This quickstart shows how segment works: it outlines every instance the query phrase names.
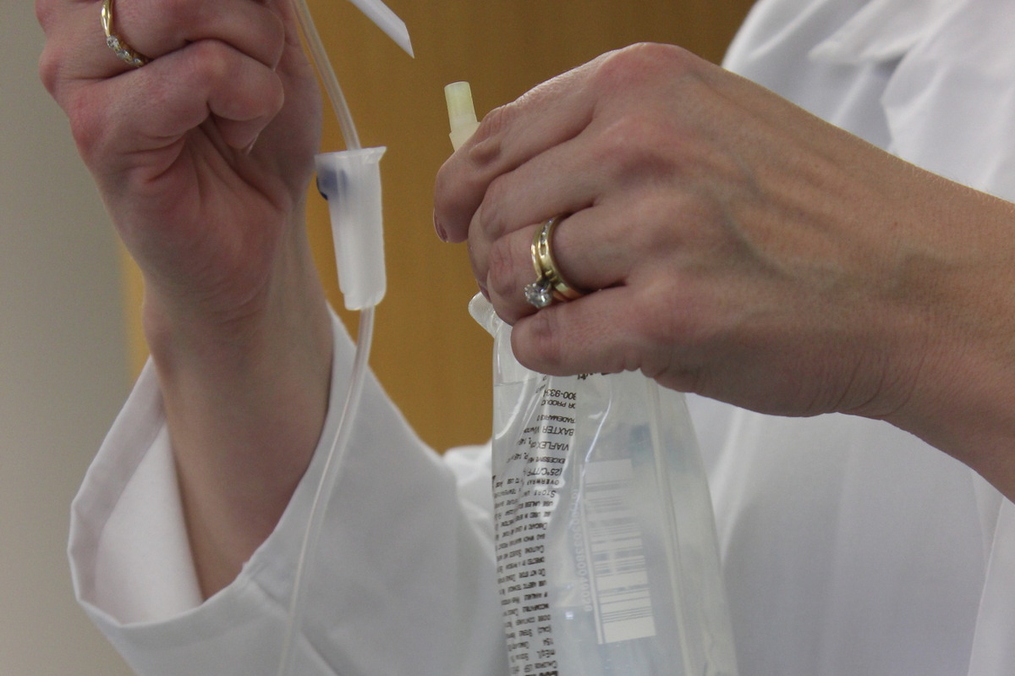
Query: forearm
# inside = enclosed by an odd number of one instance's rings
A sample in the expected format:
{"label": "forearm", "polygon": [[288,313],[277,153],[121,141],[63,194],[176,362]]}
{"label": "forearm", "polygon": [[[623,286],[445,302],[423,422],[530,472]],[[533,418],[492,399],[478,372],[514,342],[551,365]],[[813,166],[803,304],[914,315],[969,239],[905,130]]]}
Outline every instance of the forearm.
{"label": "forearm", "polygon": [[310,460],[320,434],[327,407],[331,357],[331,325],[326,304],[299,227],[256,294],[227,315],[198,309],[198,305],[178,303],[154,282],[146,287],[145,329],[159,376],[195,566],[206,597],[231,582],[247,559],[274,528]]}
{"label": "forearm", "polygon": [[909,217],[922,221],[923,240],[898,250],[909,250],[908,271],[898,279],[906,281],[908,304],[923,317],[927,337],[918,353],[910,390],[885,412],[884,419],[920,437],[973,468],[1010,499],[1015,499],[1015,297],[1015,205],[939,178],[930,179],[922,207],[913,207]]}

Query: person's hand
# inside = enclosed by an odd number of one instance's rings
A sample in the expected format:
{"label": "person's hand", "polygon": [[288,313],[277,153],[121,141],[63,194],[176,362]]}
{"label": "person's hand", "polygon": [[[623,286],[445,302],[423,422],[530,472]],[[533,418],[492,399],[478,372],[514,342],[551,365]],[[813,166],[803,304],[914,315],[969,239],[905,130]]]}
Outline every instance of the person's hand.
{"label": "person's hand", "polygon": [[48,38],[39,69],[46,87],[67,113],[80,151],[96,180],[116,227],[144,273],[150,299],[214,315],[248,311],[267,294],[271,269],[279,264],[278,252],[303,224],[297,220],[319,138],[320,106],[316,83],[303,55],[287,1],[226,0],[222,2],[141,0],[118,0],[114,4],[115,31],[152,62],[136,70],[121,61],[106,44],[99,18],[101,2],[76,0],[39,0],[36,11]]}
{"label": "person's hand", "polygon": [[[880,182],[884,161],[861,142],[833,130],[768,93],[672,46],[640,45],[598,59],[533,90],[517,102],[489,114],[469,144],[450,159],[437,179],[436,218],[452,242],[468,238],[476,278],[502,318],[514,324],[513,347],[523,364],[549,373],[608,372],[638,369],[672,387],[743,401],[774,412],[806,414],[866,404],[879,384],[861,379],[842,391],[840,369],[864,375],[863,361],[885,362],[882,329],[860,321],[893,262],[882,241],[889,225],[872,208],[887,197]],[[596,292],[537,311],[523,298],[523,286],[535,278],[529,247],[538,224],[557,214],[567,215],[553,234],[553,253],[563,276],[573,287]],[[914,326],[898,339],[922,347],[919,316],[908,313],[885,320]]]}
{"label": "person's hand", "polygon": [[[1015,318],[1011,294],[997,292],[999,280],[1012,281],[1011,206],[919,170],[814,117],[769,92],[672,46],[638,45],[599,58],[545,84],[486,117],[474,136],[442,167],[435,189],[435,226],[447,241],[468,241],[476,279],[501,316],[513,324],[512,346],[522,364],[550,374],[639,370],[663,384],[770,413],[806,415],[837,411],[887,418],[957,452],[952,434],[937,428],[947,416],[970,415],[987,402],[988,385],[1015,365],[1012,320],[998,327],[998,313]],[[589,294],[536,311],[523,297],[523,287],[536,279],[529,246],[540,222],[564,213],[551,248],[563,278]],[[984,386],[948,402],[949,389],[968,380]]]}
{"label": "person's hand", "polygon": [[48,38],[39,68],[43,82],[67,114],[82,157],[93,174],[113,222],[145,278],[144,327],[159,378],[196,563],[203,588],[209,594],[227,583],[276,523],[314,450],[326,412],[331,352],[331,323],[305,238],[303,206],[320,134],[321,104],[317,84],[302,49],[289,0],[114,0],[114,33],[152,61],[137,69],[124,63],[106,44],[97,0],[37,0],[37,14]]}

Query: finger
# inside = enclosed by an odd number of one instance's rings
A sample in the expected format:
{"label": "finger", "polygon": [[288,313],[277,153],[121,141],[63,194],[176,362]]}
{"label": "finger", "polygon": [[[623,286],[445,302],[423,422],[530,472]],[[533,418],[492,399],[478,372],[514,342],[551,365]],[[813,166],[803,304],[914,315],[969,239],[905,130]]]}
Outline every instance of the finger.
{"label": "finger", "polygon": [[[700,260],[724,259],[729,255],[721,233],[700,226],[714,218],[706,203],[674,186],[656,186],[651,184],[609,194],[593,206],[566,216],[553,229],[548,246],[556,269],[568,286],[580,292],[588,292],[640,282],[653,275],[671,273],[688,266],[700,265]],[[531,251],[532,243],[537,227],[531,226],[508,234],[492,242],[486,242],[476,235],[469,240],[474,272],[489,291],[488,295],[502,317],[510,322],[531,313],[523,289],[537,277]]]}
{"label": "finger", "polygon": [[[649,325],[654,314],[656,321],[663,308],[661,304],[645,304],[643,292],[628,286],[604,290],[569,302],[555,304],[517,322],[512,329],[512,345],[516,358],[530,369],[554,375],[573,375],[583,373],[614,373],[624,371],[643,370],[649,377],[666,373],[672,387],[677,384],[673,374],[690,372],[690,365],[676,363],[682,351],[675,340],[671,350],[661,350],[658,327]],[[665,308],[667,315],[675,315],[673,307],[679,307],[679,297],[667,300]]]}
{"label": "finger", "polygon": [[578,135],[592,119],[595,100],[590,91],[581,85],[596,62],[591,62],[538,86],[514,102],[493,111],[485,117],[473,137],[446,162],[439,172],[435,184],[435,219],[450,241],[462,241],[467,237],[469,225],[489,186],[498,177],[517,168],[527,161],[545,151]]}
{"label": "finger", "polygon": [[276,0],[268,3],[255,0],[218,0],[211,2],[204,0],[113,0],[117,33],[139,51],[153,58],[172,52],[188,44],[202,40],[219,40],[271,68],[277,64],[284,42],[284,27],[278,11],[274,8],[275,2],[283,2],[288,0]]}
{"label": "finger", "polygon": [[[638,225],[631,222],[631,213],[609,203],[574,213],[559,221],[553,230],[550,242],[550,251],[558,273],[568,286],[583,294],[625,283],[637,262],[646,258],[638,243],[628,235],[628,228],[637,233]],[[502,318],[511,323],[535,311],[525,298],[525,286],[537,280],[538,274],[532,252],[533,240],[541,225],[527,227],[513,232],[491,243],[484,259],[481,246],[470,247],[474,272],[488,290],[488,296]]]}
{"label": "finger", "polygon": [[[469,249],[474,275],[485,293],[493,295],[505,305],[499,309],[503,318],[510,320],[526,313],[521,288],[532,280],[530,244],[538,225],[562,214],[570,214],[569,218],[584,222],[588,214],[584,213],[608,194],[611,182],[597,149],[595,127],[591,124],[576,137],[558,144],[537,155],[513,170],[497,177],[487,188],[480,206],[473,215],[469,228]],[[602,288],[603,284],[585,284],[585,288]],[[555,229],[559,233],[562,223]]]}
{"label": "finger", "polygon": [[511,324],[536,310],[525,300],[524,287],[537,279],[530,248],[533,238],[540,225],[532,225],[513,232],[491,243],[470,241],[469,251],[474,275],[484,293],[502,319]]}
{"label": "finger", "polygon": [[[171,2],[155,2],[151,0],[114,0],[113,32],[136,51],[150,58],[157,58],[199,40],[218,40],[272,68],[278,63],[285,41],[285,29],[278,13],[270,6],[251,0],[223,0],[211,3],[194,0],[175,0]],[[48,36],[39,71],[49,90],[54,93],[61,82],[87,82],[131,71],[133,67],[123,62],[107,44],[100,19],[100,3],[94,1],[66,3],[55,3],[44,0],[39,6],[38,16]]]}
{"label": "finger", "polygon": [[185,47],[123,77],[102,81],[91,87],[81,88],[73,105],[72,128],[85,161],[95,169],[98,165],[115,174],[146,164],[149,175],[156,175],[167,168],[164,163],[174,158],[171,154],[163,157],[154,152],[170,147],[188,132],[212,118],[224,143],[236,149],[247,148],[283,105],[284,95],[281,82],[272,70],[221,43],[206,40]]}
{"label": "finger", "polygon": [[[167,88],[174,93],[164,111],[158,112],[151,123],[142,122],[141,132],[155,137],[161,132],[171,136],[182,135],[200,124],[210,116],[214,117],[226,143],[234,148],[245,149],[283,106],[285,96],[282,83],[273,70],[220,43],[203,40],[167,56]],[[188,95],[188,85],[193,92]]]}
{"label": "finger", "polygon": [[545,221],[555,216],[577,212],[591,206],[608,192],[609,184],[596,148],[594,127],[586,127],[578,136],[554,145],[513,169],[497,176],[487,187],[480,205],[472,216],[469,228],[469,238],[481,237],[493,241],[516,229]]}

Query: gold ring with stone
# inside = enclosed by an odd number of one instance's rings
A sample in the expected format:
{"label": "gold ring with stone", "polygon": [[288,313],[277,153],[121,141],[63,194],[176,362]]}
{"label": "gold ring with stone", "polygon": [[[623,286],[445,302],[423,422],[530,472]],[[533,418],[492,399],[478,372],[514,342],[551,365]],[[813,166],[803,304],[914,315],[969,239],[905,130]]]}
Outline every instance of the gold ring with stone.
{"label": "gold ring with stone", "polygon": [[150,58],[138,52],[118,36],[114,31],[113,0],[104,0],[101,10],[101,21],[106,38],[106,43],[116,54],[123,61],[134,68],[138,68],[150,62]]}
{"label": "gold ring with stone", "polygon": [[525,299],[538,310],[548,306],[554,301],[570,301],[585,295],[573,287],[564,279],[559,270],[552,253],[552,237],[554,229],[565,218],[562,214],[545,221],[537,230],[530,247],[533,265],[538,279],[524,287]]}

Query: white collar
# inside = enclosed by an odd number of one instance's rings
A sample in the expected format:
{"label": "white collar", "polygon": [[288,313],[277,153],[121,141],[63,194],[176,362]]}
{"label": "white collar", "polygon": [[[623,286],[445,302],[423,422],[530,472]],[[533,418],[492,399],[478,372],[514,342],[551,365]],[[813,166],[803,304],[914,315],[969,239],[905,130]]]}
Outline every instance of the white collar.
{"label": "white collar", "polygon": [[810,52],[809,57],[817,61],[854,64],[888,61],[901,58],[926,35],[930,33],[943,17],[952,11],[957,3],[953,0],[871,0],[828,38],[821,42]]}

